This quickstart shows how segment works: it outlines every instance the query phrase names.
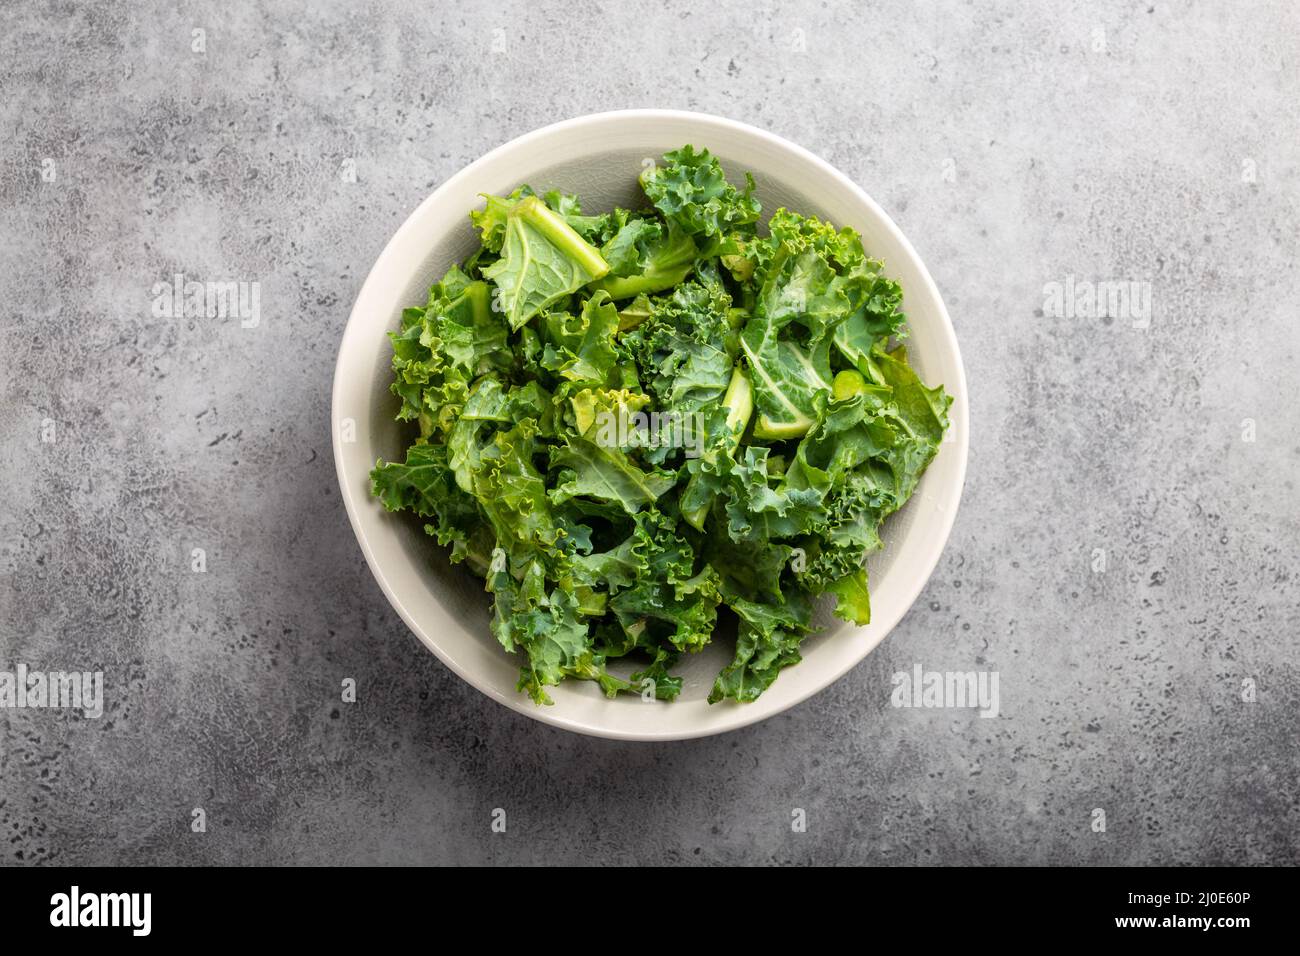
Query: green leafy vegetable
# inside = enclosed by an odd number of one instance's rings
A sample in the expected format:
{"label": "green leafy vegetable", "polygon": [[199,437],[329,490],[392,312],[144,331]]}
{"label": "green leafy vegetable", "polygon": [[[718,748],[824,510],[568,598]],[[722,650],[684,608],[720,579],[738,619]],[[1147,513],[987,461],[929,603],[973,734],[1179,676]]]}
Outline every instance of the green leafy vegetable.
{"label": "green leafy vegetable", "polygon": [[[599,251],[586,242],[565,220],[536,197],[530,195],[513,201],[507,210],[498,208],[485,228],[485,243],[500,232],[500,259],[483,269],[483,276],[495,283],[500,294],[500,303],[512,329],[518,329],[537,313],[607,273],[609,268]],[[495,200],[504,206],[505,201]]]}
{"label": "green leafy vegetable", "polygon": [[671,669],[712,640],[722,615],[736,623],[735,655],[714,682],[709,701],[753,701],[800,657],[818,599],[834,600],[834,614],[860,625],[871,619],[865,557],[882,546],[880,524],[907,501],[943,441],[950,398],[917,378],[903,346],[902,290],[865,251],[856,232],[779,208],[761,231],[752,178],[742,191],[728,181],[716,156],[687,145],[641,175],[647,208],[585,215],[577,196],[522,187],[470,214],[482,246],[433,286],[424,305],[406,310],[392,340],[397,417],[417,429],[403,460],[376,464],[371,488],[387,510],[415,513],[431,535],[484,581],[492,603],[492,635],[521,662],[519,689],[541,704],[550,701],[547,689],[567,678],[593,681],[606,695],[639,694],[672,701],[683,687]]}
{"label": "green leafy vegetable", "polygon": [[750,226],[758,220],[761,210],[760,204],[752,196],[755,185],[747,173],[747,187],[743,193],[737,190],[726,179],[720,165],[707,149],[696,151],[692,145],[687,145],[664,155],[665,165],[649,167],[640,178],[646,196],[665,219],[692,235],[715,236],[737,227]]}

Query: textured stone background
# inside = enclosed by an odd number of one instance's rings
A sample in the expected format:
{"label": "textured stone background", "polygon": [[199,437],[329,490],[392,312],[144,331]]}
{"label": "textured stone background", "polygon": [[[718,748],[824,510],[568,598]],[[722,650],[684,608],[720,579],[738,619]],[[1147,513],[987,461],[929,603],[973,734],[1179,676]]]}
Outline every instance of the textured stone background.
{"label": "textured stone background", "polygon": [[[7,863],[467,862],[1300,863],[1300,690],[1297,214],[1300,203],[1300,21],[1286,0],[1222,12],[1208,4],[935,4],[919,15],[906,3],[493,3],[370,5],[366,3],[3,4],[0,32],[0,668],[103,668],[108,709],[98,722],[53,711],[0,711],[0,859]],[[328,398],[336,346],[355,292],[388,236],[439,182],[495,144],[562,117],[634,105],[690,108],[741,118],[807,145],[865,185],[910,235],[947,298],[967,361],[973,425],[969,483],[950,545],[927,591],[881,649],[834,687],[775,720],[718,738],[668,745],[615,743],[571,735],[511,713],[459,682],[405,630],[368,574],[339,502],[330,448]],[[997,669],[1004,716],[889,707],[890,675],[918,663],[937,670]],[[150,288],[173,274],[262,283],[262,325],[153,318]],[[1152,321],[1043,315],[1043,285],[1067,278],[1150,282]],[[339,704],[342,677],[358,679],[360,703]],[[493,807],[508,809],[508,834],[489,832]],[[190,548],[206,548],[208,573],[190,573]],[[208,833],[190,833],[192,808],[207,810]],[[807,810],[808,832],[790,832],[794,807]],[[1106,833],[1089,828],[1094,807],[1106,809]],[[206,53],[191,50],[193,28],[206,30]]]}

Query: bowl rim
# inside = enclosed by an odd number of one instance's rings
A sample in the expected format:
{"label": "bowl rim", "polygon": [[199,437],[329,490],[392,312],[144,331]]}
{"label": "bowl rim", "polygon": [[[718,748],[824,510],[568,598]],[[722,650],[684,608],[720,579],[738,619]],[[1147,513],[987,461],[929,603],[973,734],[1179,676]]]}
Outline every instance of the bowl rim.
{"label": "bowl rim", "polygon": [[[517,136],[484,154],[449,177],[413,209],[383,247],[358,292],[340,339],[331,392],[330,425],[338,484],[351,527],[371,573],[394,610],[423,645],[460,678],[490,698],[531,719],[572,732],[609,739],[641,741],[660,741],[694,739],[733,731],[783,713],[834,684],[875,650],[912,608],[936,568],[950,536],[963,493],[968,462],[969,422],[965,368],[949,313],[930,272],[908,238],[878,203],[854,180],[811,151],[779,135],[744,122],[702,112],[673,109],[625,109],[586,114],[547,125]],[[901,611],[881,628],[878,639],[816,683],[790,697],[778,709],[764,712],[748,705],[734,709],[729,720],[701,726],[697,729],[635,732],[592,725],[556,712],[558,708],[537,706],[523,694],[507,695],[459,664],[434,641],[400,599],[385,574],[360,519],[360,503],[345,474],[339,414],[343,389],[342,369],[350,338],[359,333],[358,313],[381,280],[382,264],[401,246],[429,206],[507,151],[519,150],[536,141],[612,121],[656,122],[664,120],[685,121],[758,138],[768,146],[787,151],[857,196],[917,267],[926,293],[937,304],[941,327],[936,330],[953,357],[957,381],[945,380],[943,384],[955,397],[948,454],[957,456],[955,479],[945,488],[939,535],[912,577],[911,591],[899,605]]]}

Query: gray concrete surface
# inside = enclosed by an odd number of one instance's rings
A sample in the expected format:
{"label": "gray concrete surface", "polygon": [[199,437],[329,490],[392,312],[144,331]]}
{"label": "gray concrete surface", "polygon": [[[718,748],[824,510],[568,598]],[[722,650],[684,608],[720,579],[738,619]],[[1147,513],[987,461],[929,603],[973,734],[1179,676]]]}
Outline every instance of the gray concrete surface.
{"label": "gray concrete surface", "polygon": [[[106,711],[95,721],[57,710],[0,710],[0,862],[137,863],[1295,863],[1300,862],[1300,688],[1297,214],[1300,203],[1300,22],[1290,4],[936,4],[809,2],[780,4],[408,3],[13,4],[0,14],[0,668],[103,670]],[[832,688],[775,720],[719,738],[666,746],[613,743],[567,734],[505,711],[457,680],[409,635],[368,574],[339,502],[330,448],[328,398],[337,341],[358,287],[388,236],[438,183],[492,146],[561,117],[634,105],[690,108],[748,120],[810,147],[865,185],[913,239],[947,298],[967,361],[973,422],[969,483],[951,543],[928,589],[883,647]],[[999,672],[1002,716],[890,707],[892,674],[924,668]],[[261,283],[261,324],[155,317],[151,289],[174,275]],[[1066,280],[1149,283],[1151,314],[1054,313],[1043,289]],[[340,680],[357,679],[358,703],[340,702]],[[507,810],[507,832],[491,832],[492,809]],[[192,548],[205,549],[207,573],[191,571]],[[806,811],[807,832],[792,832],[793,809]]]}

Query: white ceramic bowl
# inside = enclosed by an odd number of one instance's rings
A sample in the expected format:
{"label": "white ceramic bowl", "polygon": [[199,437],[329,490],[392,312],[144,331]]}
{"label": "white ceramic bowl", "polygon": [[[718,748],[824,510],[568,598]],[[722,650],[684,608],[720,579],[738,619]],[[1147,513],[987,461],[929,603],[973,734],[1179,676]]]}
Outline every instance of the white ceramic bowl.
{"label": "white ceramic bowl", "polygon": [[[638,110],[589,115],[543,128],[501,146],[454,175],[419,206],[387,244],[363,286],[342,338],[333,387],[334,452],[343,501],[369,567],[396,611],[423,643],[457,674],[494,699],[523,714],[568,730],[614,738],[646,740],[682,739],[728,731],[777,714],[833,683],[880,643],[916,599],[940,557],[958,508],[967,458],[966,384],[955,335],[941,298],[923,263],[894,223],[862,189],[815,155],[773,134],[734,121],[691,112]],[[686,142],[712,150],[734,182],[752,171],[765,215],[782,206],[858,229],[867,248],[903,286],[910,325],[909,356],[927,384],[943,383],[954,398],[951,433],[908,504],[885,524],[885,548],[869,560],[872,624],[859,628],[820,614],[828,629],[805,640],[802,663],[785,670],[756,703],[705,702],[715,674],[731,657],[730,641],[719,640],[699,655],[685,657],[676,670],[684,679],[683,692],[675,703],[645,702],[633,695],[607,700],[591,682],[568,681],[550,690],[555,705],[539,707],[515,690],[520,662],[500,647],[489,631],[489,597],[468,571],[452,566],[416,520],[385,512],[369,492],[368,474],[377,459],[403,458],[409,430],[393,420],[398,401],[389,393],[391,348],[385,332],[398,326],[401,309],[424,302],[429,285],[477,246],[467,213],[480,204],[479,193],[505,194],[521,183],[579,194],[587,212],[643,203],[636,180],[644,162]]]}

